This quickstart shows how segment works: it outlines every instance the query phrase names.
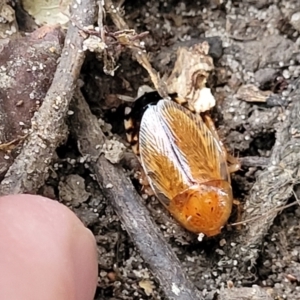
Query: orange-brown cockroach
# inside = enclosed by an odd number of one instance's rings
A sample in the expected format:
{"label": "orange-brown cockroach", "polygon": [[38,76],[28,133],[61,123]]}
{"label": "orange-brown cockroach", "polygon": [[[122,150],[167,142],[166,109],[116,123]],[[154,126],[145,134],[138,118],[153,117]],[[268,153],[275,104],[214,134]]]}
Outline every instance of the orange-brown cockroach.
{"label": "orange-brown cockroach", "polygon": [[[215,133],[206,124],[200,115],[195,114],[175,102],[162,99],[155,105],[148,105],[142,117],[139,134],[139,150],[141,162],[151,187],[160,201],[180,224],[188,230],[197,234],[202,233],[208,236],[218,235],[231,214],[233,199],[229,171],[226,160],[226,153],[223,149],[222,144]],[[125,128],[130,128],[125,120]]]}

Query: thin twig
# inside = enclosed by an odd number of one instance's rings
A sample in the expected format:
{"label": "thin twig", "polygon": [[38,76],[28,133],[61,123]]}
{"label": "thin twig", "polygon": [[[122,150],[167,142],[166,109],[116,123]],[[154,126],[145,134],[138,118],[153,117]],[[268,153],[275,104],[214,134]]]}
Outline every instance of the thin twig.
{"label": "thin twig", "polygon": [[264,171],[259,174],[247,200],[244,209],[245,213],[243,214],[242,223],[246,220],[254,220],[246,223],[246,229],[242,231],[238,238],[234,238],[235,247],[228,247],[229,257],[238,257],[241,263],[240,270],[241,273],[246,273],[248,269],[249,264],[254,265],[258,257],[263,238],[267,233],[275,218],[285,205],[293,193],[293,189],[300,179],[300,147],[298,133],[299,123],[300,105],[299,101],[300,89],[292,97],[293,104],[287,118],[282,127],[276,132],[276,142],[273,148],[269,162]]}
{"label": "thin twig", "polygon": [[[132,52],[136,59],[147,71],[155,87],[155,88],[158,92],[163,98],[169,98],[168,94],[166,84],[160,77],[156,70],[153,69],[148,59],[146,51],[137,49],[139,47],[131,47]],[[105,2],[105,6],[106,12],[111,15],[110,16],[112,20],[116,27],[120,30],[125,30],[130,28],[128,26],[120,14],[118,9],[116,7],[111,0],[106,0]]]}
{"label": "thin twig", "polygon": [[75,94],[71,106],[74,114],[71,118],[72,125],[71,129],[78,141],[80,151],[83,156],[92,156],[90,167],[91,170],[96,176],[104,194],[115,210],[132,240],[138,249],[145,262],[149,267],[155,277],[159,280],[161,288],[168,299],[176,299],[189,300],[202,299],[200,294],[185,274],[177,257],[162,235],[132,184],[120,166],[115,166],[108,162],[104,156],[101,156],[96,160],[100,153],[99,142],[104,139],[104,135],[95,116],[93,116],[88,106],[80,92]]}
{"label": "thin twig", "polygon": [[249,156],[245,157],[239,157],[239,160],[242,166],[251,167],[264,167],[268,165],[270,160],[269,159],[269,158],[264,157],[252,156]]}

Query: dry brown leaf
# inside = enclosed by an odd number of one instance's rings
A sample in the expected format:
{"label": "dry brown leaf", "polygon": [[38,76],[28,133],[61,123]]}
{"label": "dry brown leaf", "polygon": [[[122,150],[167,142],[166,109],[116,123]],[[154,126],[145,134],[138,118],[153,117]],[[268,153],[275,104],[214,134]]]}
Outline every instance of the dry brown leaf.
{"label": "dry brown leaf", "polygon": [[167,80],[168,94],[178,94],[179,99],[183,99],[188,102],[189,107],[197,112],[203,112],[212,108],[215,104],[215,100],[210,91],[206,86],[207,79],[210,73],[214,68],[212,57],[208,55],[209,49],[208,43],[206,41],[202,43],[194,45],[190,48],[182,47],[178,48],[177,53],[177,57],[173,71]]}

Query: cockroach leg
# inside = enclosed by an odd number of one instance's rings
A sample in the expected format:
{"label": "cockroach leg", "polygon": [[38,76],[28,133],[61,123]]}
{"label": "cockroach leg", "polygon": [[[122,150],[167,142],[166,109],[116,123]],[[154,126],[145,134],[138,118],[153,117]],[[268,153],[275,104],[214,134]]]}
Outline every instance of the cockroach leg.
{"label": "cockroach leg", "polygon": [[232,214],[233,218],[235,221],[234,223],[227,223],[226,226],[227,230],[231,231],[232,229],[233,231],[233,227],[237,229],[238,231],[242,230],[242,225],[244,224],[240,221],[242,221],[242,217],[243,207],[240,201],[235,199],[233,199],[234,210],[234,214]]}
{"label": "cockroach leg", "polygon": [[[236,212],[237,216],[236,218],[236,222],[241,222],[242,218],[242,212],[243,208],[240,201],[235,199],[233,199],[233,205],[237,206],[236,207]],[[241,230],[242,229],[242,225],[238,225],[236,226],[237,230]]]}
{"label": "cockroach leg", "polygon": [[239,160],[228,153],[224,145],[221,141],[219,137],[218,133],[213,121],[212,120],[208,114],[203,114],[203,118],[204,122],[211,132],[216,139],[216,140],[220,141],[220,145],[222,149],[222,152],[228,163],[228,171],[231,173],[233,173],[239,170],[241,166]]}
{"label": "cockroach leg", "polygon": [[[237,171],[241,168],[241,164],[238,159],[227,153],[227,152],[225,149],[226,153],[226,159],[229,164],[228,167],[228,171],[231,173],[233,173]],[[224,147],[224,146],[222,143],[223,149]],[[222,150],[224,151],[224,149]]]}
{"label": "cockroach leg", "polygon": [[141,170],[136,173],[136,180],[137,178],[142,187],[141,190],[142,193],[148,195],[146,196],[151,196],[155,195],[151,187],[148,179],[143,169],[141,167]]}

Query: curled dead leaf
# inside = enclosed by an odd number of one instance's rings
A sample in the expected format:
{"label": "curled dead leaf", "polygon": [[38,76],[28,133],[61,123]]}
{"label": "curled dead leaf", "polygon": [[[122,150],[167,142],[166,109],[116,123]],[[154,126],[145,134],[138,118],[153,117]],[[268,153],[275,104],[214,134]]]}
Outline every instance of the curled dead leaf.
{"label": "curled dead leaf", "polygon": [[207,80],[210,73],[214,68],[213,60],[211,56],[208,55],[209,49],[209,44],[205,41],[202,43],[196,44],[189,48],[183,47],[178,48],[177,57],[173,71],[167,80],[168,94],[177,94],[178,97],[187,101],[189,107],[197,112],[203,112],[212,108],[215,104],[215,100],[210,91],[206,86]]}

